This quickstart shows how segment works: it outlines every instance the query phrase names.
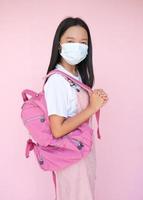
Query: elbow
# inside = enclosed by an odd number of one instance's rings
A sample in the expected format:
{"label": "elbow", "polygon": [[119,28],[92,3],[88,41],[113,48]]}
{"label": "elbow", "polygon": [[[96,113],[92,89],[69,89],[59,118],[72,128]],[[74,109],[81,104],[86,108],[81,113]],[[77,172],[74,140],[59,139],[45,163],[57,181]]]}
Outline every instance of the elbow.
{"label": "elbow", "polygon": [[51,130],[51,131],[54,138],[57,139],[61,137],[63,135],[59,133],[61,132],[60,131],[54,128]]}
{"label": "elbow", "polygon": [[57,139],[61,137],[60,135],[54,133],[53,136],[56,140]]}

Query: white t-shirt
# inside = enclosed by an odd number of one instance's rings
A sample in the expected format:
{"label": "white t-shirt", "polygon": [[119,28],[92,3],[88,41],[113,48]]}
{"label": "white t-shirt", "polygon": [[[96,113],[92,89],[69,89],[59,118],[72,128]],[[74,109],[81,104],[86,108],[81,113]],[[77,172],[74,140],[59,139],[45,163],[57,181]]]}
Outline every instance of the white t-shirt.
{"label": "white t-shirt", "polygon": [[[48,79],[44,86],[44,93],[47,105],[48,111],[48,116],[53,114],[57,114],[57,115],[66,117],[75,115],[77,110],[77,97],[76,92],[77,92],[76,88],[80,89],[80,86],[78,85],[70,86],[69,82],[61,75],[59,74],[52,74]],[[58,64],[54,67],[56,67],[56,69],[60,70],[66,73],[76,79],[82,82],[81,76],[80,75],[78,71],[78,76],[75,76],[64,68],[62,65]]]}

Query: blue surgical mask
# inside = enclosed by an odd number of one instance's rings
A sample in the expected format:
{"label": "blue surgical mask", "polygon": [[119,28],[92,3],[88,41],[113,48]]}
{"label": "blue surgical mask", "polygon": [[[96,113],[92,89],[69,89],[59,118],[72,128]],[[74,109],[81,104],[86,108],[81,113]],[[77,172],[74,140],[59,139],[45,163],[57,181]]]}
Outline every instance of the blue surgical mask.
{"label": "blue surgical mask", "polygon": [[73,43],[75,42],[71,43],[72,42],[69,42],[61,44],[61,50],[60,55],[64,58],[66,62],[72,65],[75,65],[79,63],[86,58],[86,57],[88,53],[88,46],[87,44],[79,43]]}

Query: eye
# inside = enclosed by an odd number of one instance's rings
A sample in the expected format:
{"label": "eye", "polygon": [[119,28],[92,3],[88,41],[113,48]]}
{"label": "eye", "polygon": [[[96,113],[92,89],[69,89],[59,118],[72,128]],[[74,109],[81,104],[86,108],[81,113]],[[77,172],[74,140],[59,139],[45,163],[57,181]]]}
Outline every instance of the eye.
{"label": "eye", "polygon": [[88,44],[86,42],[82,42],[84,44]]}
{"label": "eye", "polygon": [[66,41],[69,42],[74,42],[72,41]]}

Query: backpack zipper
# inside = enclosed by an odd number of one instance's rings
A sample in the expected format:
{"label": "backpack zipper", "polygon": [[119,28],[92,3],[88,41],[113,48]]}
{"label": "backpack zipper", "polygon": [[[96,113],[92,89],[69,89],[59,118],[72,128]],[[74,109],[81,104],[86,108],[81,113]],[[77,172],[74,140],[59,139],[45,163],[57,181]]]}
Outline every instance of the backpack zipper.
{"label": "backpack zipper", "polygon": [[69,140],[75,145],[76,145],[76,146],[79,150],[83,149],[81,148],[84,147],[83,143],[80,141],[76,139],[72,138],[70,138],[68,137]]}
{"label": "backpack zipper", "polygon": [[40,119],[40,122],[44,122],[45,121],[45,117],[40,115],[34,117],[32,117],[28,119],[24,120],[23,119],[24,124],[25,124],[30,121],[37,120],[35,119]]}

